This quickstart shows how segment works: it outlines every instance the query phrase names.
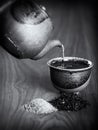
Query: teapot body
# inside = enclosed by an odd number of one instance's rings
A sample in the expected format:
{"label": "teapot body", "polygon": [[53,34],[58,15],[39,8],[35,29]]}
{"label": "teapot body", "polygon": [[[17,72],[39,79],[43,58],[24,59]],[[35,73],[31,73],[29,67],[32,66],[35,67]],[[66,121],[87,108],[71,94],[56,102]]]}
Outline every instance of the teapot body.
{"label": "teapot body", "polygon": [[[32,23],[32,25],[29,21],[28,18],[26,23],[22,23],[21,21],[17,21],[13,16],[11,12],[11,6],[13,6],[13,4],[12,4],[6,8],[1,15],[1,24],[0,24],[2,29],[1,34],[0,34],[4,41],[2,44],[5,49],[16,57],[19,58],[32,58],[32,59],[43,50],[46,45],[52,31],[53,27],[51,20],[49,17],[47,17],[42,21],[36,24]],[[17,9],[16,12],[14,13],[17,13]],[[45,11],[44,13],[46,13]]]}

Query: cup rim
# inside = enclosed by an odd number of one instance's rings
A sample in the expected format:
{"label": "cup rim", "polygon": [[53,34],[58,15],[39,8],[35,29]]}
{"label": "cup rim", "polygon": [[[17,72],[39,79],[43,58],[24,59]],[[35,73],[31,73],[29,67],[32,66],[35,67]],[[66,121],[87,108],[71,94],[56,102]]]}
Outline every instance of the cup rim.
{"label": "cup rim", "polygon": [[84,58],[78,57],[64,57],[64,61],[73,60],[75,60],[86,61],[88,65],[88,67],[75,69],[67,69],[63,68],[65,69],[54,67],[56,66],[52,66],[51,63],[53,60],[61,60],[63,58],[61,57],[55,57],[57,58],[53,58],[48,61],[47,64],[50,68],[52,68],[62,71],[68,71],[73,72],[84,71],[92,68],[93,67],[93,63],[89,60]]}

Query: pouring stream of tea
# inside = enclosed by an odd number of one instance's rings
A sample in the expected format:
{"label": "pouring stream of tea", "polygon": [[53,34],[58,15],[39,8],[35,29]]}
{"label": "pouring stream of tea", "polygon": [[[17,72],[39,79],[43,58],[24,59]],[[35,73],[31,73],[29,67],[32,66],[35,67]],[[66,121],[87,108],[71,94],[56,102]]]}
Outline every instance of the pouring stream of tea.
{"label": "pouring stream of tea", "polygon": [[64,67],[64,45],[62,43],[61,47],[62,51],[62,67]]}
{"label": "pouring stream of tea", "polygon": [[63,44],[61,45],[62,51],[62,59],[64,62],[64,45]]}

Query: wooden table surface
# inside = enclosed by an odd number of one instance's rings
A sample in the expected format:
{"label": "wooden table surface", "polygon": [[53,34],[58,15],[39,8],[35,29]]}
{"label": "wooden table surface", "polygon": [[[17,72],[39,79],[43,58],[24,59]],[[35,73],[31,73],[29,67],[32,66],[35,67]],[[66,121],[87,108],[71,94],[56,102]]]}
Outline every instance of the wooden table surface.
{"label": "wooden table surface", "polygon": [[43,3],[47,8],[48,12],[52,19],[54,24],[55,29],[52,34],[51,39],[59,39],[64,44],[65,50],[65,56],[77,56],[86,58],[92,61],[94,64],[92,75],[89,85],[79,94],[89,101],[91,105],[85,109],[77,112],[72,112],[62,111],[53,113],[46,115],[39,116],[32,113],[27,113],[20,110],[20,108],[22,105],[35,98],[40,97],[46,100],[50,100],[56,96],[58,92],[53,86],[50,79],[49,73],[49,69],[47,65],[48,60],[54,57],[61,56],[61,50],[55,48],[49,52],[46,56],[39,60],[35,61],[28,59],[19,60],[14,57],[7,52],[0,46],[0,130],[97,130],[96,126],[97,122],[98,106],[98,99],[97,101],[98,96],[97,75],[97,56],[96,54],[97,50],[95,34],[96,29],[95,28],[94,14],[94,10],[91,5],[83,3],[81,4],[66,3],[62,0],[62,1],[55,2],[51,1],[43,1]]}

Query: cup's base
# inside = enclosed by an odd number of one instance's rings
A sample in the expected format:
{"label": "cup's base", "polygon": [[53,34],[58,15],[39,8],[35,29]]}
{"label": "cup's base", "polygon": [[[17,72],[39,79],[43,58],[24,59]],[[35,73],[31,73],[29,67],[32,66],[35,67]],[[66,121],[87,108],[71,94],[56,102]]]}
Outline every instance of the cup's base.
{"label": "cup's base", "polygon": [[89,85],[90,78],[89,76],[89,79],[82,85],[76,88],[71,89],[61,88],[58,86],[54,84],[53,84],[55,88],[59,90],[60,91],[62,91],[72,93],[73,92],[74,93],[78,92],[82,90],[86,87],[87,87],[88,83]]}

